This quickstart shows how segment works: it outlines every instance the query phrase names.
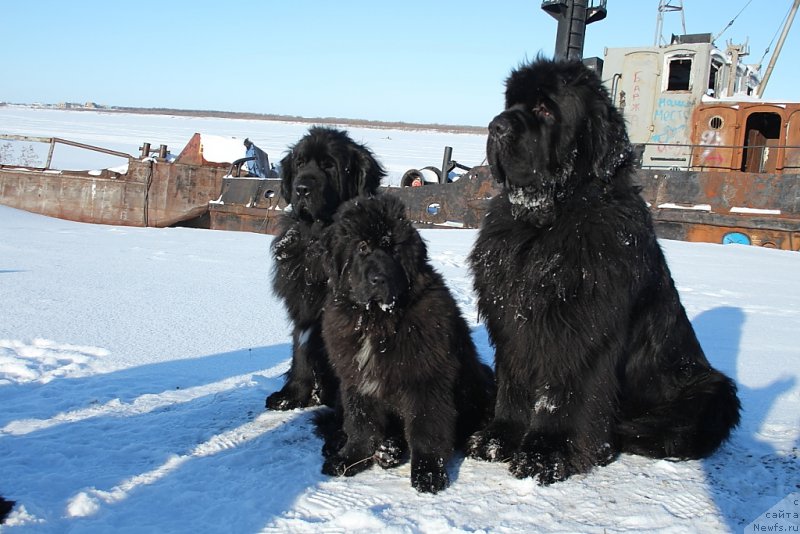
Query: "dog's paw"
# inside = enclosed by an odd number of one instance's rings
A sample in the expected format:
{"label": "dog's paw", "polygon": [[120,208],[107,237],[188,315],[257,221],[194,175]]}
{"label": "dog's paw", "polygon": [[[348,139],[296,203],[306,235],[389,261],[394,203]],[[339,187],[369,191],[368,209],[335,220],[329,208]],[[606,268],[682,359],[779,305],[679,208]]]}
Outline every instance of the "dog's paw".
{"label": "dog's paw", "polygon": [[568,467],[565,456],[561,453],[556,451],[552,451],[548,454],[544,454],[535,452],[526,452],[520,451],[513,455],[509,468],[510,473],[519,479],[530,477],[538,477],[537,480],[540,485],[549,485],[555,482],[562,481],[569,477],[570,473]]}
{"label": "dog's paw", "polygon": [[371,457],[353,460],[348,457],[336,454],[325,460],[322,467],[322,473],[331,476],[353,476],[367,469],[374,463]]}
{"label": "dog's paw", "polygon": [[266,408],[271,410],[280,411],[285,411],[297,408],[302,408],[314,405],[309,403],[309,399],[298,396],[281,390],[268,396],[266,400]]}
{"label": "dog's paw", "polygon": [[385,469],[395,467],[401,463],[403,455],[405,451],[405,445],[402,438],[390,438],[383,441],[379,446],[373,456],[373,458],[378,465]]}
{"label": "dog's paw", "polygon": [[487,430],[476,432],[469,439],[466,445],[466,455],[471,458],[479,459],[487,461],[504,461],[508,456],[504,439],[498,433]]}
{"label": "dog's paw", "polygon": [[321,451],[324,458],[330,458],[336,455],[343,447],[347,440],[347,435],[342,431],[338,431],[325,439]]}
{"label": "dog's paw", "polygon": [[565,480],[573,474],[566,449],[566,443],[560,443],[549,437],[537,436],[532,439],[526,439],[522,447],[513,454],[509,468],[510,473],[518,478],[536,477],[539,484],[546,485]]}
{"label": "dog's paw", "polygon": [[445,466],[444,458],[435,456],[424,456],[424,457],[412,459],[411,476],[411,485],[418,491],[424,493],[436,493],[448,487],[450,482]]}

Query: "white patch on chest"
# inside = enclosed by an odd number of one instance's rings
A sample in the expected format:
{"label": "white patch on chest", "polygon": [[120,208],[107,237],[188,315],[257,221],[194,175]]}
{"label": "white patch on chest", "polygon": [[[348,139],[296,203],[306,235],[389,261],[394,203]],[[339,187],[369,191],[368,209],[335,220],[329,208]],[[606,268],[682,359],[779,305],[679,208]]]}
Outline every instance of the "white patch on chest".
{"label": "white patch on chest", "polygon": [[298,337],[298,346],[302,346],[306,344],[308,341],[311,335],[312,329],[308,328],[310,329],[305,329],[301,331]]}
{"label": "white patch on chest", "polygon": [[363,344],[359,351],[355,354],[354,358],[360,371],[368,364],[373,354],[372,345],[369,339],[366,339]]}
{"label": "white patch on chest", "polygon": [[366,396],[371,396],[377,394],[380,388],[380,382],[376,380],[372,379],[366,379],[359,385],[358,390],[360,393]]}
{"label": "white patch on chest", "polygon": [[[372,347],[372,343],[367,338],[359,351],[355,354],[354,358],[357,365],[358,371],[364,370],[370,363],[374,354]],[[360,379],[361,381],[358,386],[358,391],[363,395],[371,396],[379,393],[381,382],[368,376],[361,376]],[[364,373],[364,375],[368,375],[370,373]]]}

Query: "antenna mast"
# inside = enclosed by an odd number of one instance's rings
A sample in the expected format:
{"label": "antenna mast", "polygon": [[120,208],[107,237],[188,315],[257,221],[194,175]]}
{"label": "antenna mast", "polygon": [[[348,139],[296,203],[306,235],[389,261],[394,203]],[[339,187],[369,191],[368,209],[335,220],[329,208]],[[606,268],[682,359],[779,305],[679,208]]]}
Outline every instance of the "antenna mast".
{"label": "antenna mast", "polygon": [[658,12],[654,46],[659,46],[666,43],[662,36],[663,22],[663,17],[665,12],[680,12],[681,18],[682,30],[683,34],[687,34],[683,9],[683,0],[659,0]]}

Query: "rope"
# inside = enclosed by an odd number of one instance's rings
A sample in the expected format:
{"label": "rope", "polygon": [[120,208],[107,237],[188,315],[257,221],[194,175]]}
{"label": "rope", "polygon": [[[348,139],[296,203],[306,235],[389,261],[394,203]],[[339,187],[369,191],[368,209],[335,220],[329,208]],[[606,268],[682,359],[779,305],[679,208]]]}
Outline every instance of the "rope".
{"label": "rope", "polygon": [[760,69],[763,63],[763,61],[769,52],[776,38],[784,25],[787,18],[792,8],[791,4],[785,15],[778,26],[772,38],[764,52],[758,63],[758,68]]}
{"label": "rope", "polygon": [[733,25],[735,21],[749,5],[753,0],[748,0],[744,7],[738,13],[712,40],[712,42],[716,41],[725,31]]}

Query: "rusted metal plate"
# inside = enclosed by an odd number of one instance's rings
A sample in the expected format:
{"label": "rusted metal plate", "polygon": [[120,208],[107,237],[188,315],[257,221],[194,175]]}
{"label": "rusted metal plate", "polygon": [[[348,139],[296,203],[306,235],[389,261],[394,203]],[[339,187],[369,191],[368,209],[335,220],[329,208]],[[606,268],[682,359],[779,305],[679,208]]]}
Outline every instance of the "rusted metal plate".
{"label": "rusted metal plate", "polygon": [[642,187],[642,195],[650,205],[658,237],[679,240],[718,243],[734,242],[792,250],[800,249],[800,175],[747,173],[737,171],[725,172],[702,172],[672,171],[657,173],[641,170],[637,178]]}
{"label": "rusted metal plate", "polygon": [[126,226],[143,226],[145,217],[145,199],[146,183],[135,176],[104,172],[99,176],[76,172],[38,171],[2,169],[0,173],[0,203],[20,209],[54,217],[83,222],[121,225]]}
{"label": "rusted metal plate", "polygon": [[0,169],[0,203],[13,207],[49,216],[83,222],[132,226],[170,226],[199,217],[207,213],[209,201],[218,197],[225,169],[221,167],[198,166],[130,159],[127,173],[121,174],[106,170],[97,175],[86,172]]}
{"label": "rusted metal plate", "polygon": [[277,230],[277,219],[286,207],[286,203],[280,195],[280,180],[272,179],[262,179],[225,177],[222,182],[222,188],[218,199],[209,205],[210,228],[218,230],[248,231],[259,233],[275,234]]}
{"label": "rusted metal plate", "polygon": [[713,213],[727,214],[733,210],[760,210],[774,212],[771,216],[795,220],[800,219],[800,175],[792,174],[763,174],[738,172],[705,172],[675,171],[657,172],[639,170],[637,180],[642,187],[642,194],[646,201],[655,209],[664,204],[684,205],[688,207],[699,205],[708,205]]}
{"label": "rusted metal plate", "polygon": [[488,166],[479,166],[472,169],[455,182],[446,184],[432,184],[416,187],[399,187],[383,188],[384,192],[398,197],[405,203],[408,218],[419,225],[428,226],[466,228],[479,228],[487,208],[489,199],[500,192],[502,188],[493,180]]}
{"label": "rusted metal plate", "polygon": [[226,169],[219,166],[200,166],[156,161],[152,163],[152,177],[147,198],[148,210],[147,226],[167,227],[207,214],[209,201],[217,199]]}

